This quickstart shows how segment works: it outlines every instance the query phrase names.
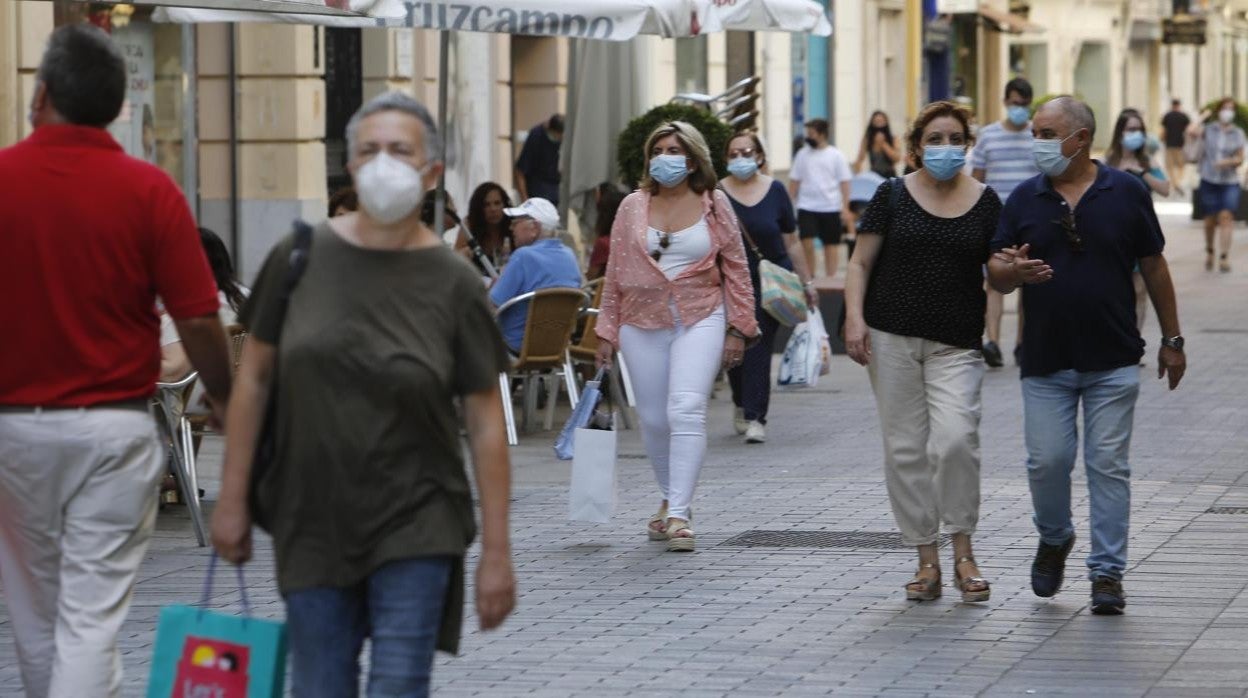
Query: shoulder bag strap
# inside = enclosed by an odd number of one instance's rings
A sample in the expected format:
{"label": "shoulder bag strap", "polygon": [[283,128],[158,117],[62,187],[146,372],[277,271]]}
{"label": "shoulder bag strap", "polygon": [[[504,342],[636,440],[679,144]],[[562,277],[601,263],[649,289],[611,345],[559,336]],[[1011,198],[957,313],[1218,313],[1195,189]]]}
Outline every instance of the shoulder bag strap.
{"label": "shoulder bag strap", "polygon": [[[736,217],[734,211],[734,218],[737,224],[737,227],[745,241],[758,259],[763,260],[767,259],[761,252],[746,229]],[[721,182],[715,188],[724,193],[725,197],[731,198]],[[712,214],[715,215],[716,203],[712,194]]]}

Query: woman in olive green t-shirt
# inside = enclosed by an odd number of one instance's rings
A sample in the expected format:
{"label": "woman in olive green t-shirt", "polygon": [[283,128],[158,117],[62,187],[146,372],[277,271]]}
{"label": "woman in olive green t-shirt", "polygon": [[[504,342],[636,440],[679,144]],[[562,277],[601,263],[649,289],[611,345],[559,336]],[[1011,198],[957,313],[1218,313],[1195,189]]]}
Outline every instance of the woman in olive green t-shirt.
{"label": "woman in olive green t-shirt", "polygon": [[301,697],[355,695],[362,640],[371,637],[369,694],[425,696],[435,648],[456,651],[462,615],[464,553],[476,533],[470,488],[464,468],[455,403],[460,398],[482,507],[482,551],[476,579],[477,609],[484,630],[501,624],[515,603],[508,534],[509,465],[498,376],[507,366],[506,352],[477,274],[418,219],[420,194],[433,185],[442,165],[434,160],[436,132],[426,110],[409,97],[392,92],[369,101],[352,119],[347,135],[361,210],[323,223],[314,230],[307,264],[283,316],[281,297],[293,242],[289,237],[270,253],[240,320],[250,329],[227,418],[228,435],[221,497],[212,520],[213,544],[223,557],[238,564],[250,557],[252,513],[247,506],[252,456],[270,390],[276,390],[276,456],[258,480],[256,499],[273,540],[280,592],[285,597],[294,694]]}

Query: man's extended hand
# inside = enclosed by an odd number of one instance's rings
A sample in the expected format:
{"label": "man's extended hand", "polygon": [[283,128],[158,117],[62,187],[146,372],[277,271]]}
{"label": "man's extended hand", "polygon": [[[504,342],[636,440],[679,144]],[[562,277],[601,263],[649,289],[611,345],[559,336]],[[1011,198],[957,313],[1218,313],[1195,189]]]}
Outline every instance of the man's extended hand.
{"label": "man's extended hand", "polygon": [[993,254],[995,258],[1010,265],[1015,274],[1018,285],[1043,283],[1049,281],[1053,278],[1053,269],[1042,260],[1029,258],[1030,244],[1025,244],[1017,248],[1004,248]]}

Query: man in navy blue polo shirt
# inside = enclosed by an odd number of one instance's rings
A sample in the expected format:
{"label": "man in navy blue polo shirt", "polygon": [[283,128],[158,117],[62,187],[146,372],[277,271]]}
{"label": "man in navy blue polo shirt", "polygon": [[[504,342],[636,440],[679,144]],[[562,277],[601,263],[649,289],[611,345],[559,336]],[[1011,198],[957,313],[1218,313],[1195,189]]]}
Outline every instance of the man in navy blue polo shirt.
{"label": "man in navy blue polo shirt", "polygon": [[1128,452],[1139,385],[1138,363],[1146,345],[1137,330],[1131,272],[1138,261],[1163,332],[1158,361],[1158,378],[1168,374],[1170,389],[1176,388],[1186,369],[1173,286],[1162,251],[1165,243],[1148,192],[1134,177],[1090,159],[1096,120],[1087,105],[1071,97],[1059,97],[1040,107],[1033,120],[1033,156],[1042,174],[1017,186],[1003,209],[989,270],[991,284],[1004,294],[1025,285],[1022,300],[1026,321],[1021,361],[1029,480],[1040,543],[1032,569],[1032,589],[1038,596],[1051,597],[1060,589],[1066,560],[1075,540],[1071,511],[1071,479],[1078,443],[1077,415],[1081,401],[1084,409],[1085,459],[1090,501],[1091,552],[1087,560],[1092,587],[1092,612],[1118,615],[1126,605],[1121,583],[1126,562],[1130,500]]}

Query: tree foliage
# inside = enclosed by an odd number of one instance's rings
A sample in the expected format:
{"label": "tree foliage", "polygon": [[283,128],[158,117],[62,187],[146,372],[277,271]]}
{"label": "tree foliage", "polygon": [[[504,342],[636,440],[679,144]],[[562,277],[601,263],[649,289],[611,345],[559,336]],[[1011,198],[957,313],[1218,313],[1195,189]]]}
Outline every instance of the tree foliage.
{"label": "tree foliage", "polygon": [[683,104],[665,104],[654,108],[644,114],[633,119],[618,137],[617,158],[621,180],[630,190],[636,187],[648,165],[648,154],[643,152],[647,138],[657,127],[666,122],[676,120],[688,122],[700,131],[707,142],[715,169],[720,178],[727,175],[725,156],[726,147],[733,134],[731,128],[708,111],[699,107]]}

